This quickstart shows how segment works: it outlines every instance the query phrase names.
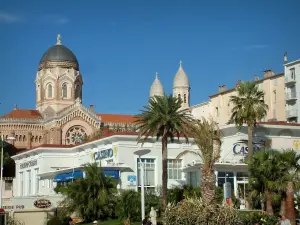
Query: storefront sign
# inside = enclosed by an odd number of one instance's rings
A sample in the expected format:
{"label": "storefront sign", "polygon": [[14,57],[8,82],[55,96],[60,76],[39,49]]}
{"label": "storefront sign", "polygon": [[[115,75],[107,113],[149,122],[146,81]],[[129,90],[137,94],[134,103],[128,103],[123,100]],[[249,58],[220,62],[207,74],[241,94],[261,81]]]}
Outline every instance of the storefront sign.
{"label": "storefront sign", "polygon": [[127,179],[128,185],[129,186],[136,186],[136,185],[137,181],[136,183],[137,177],[134,175],[128,175]]}
{"label": "storefront sign", "polygon": [[22,169],[35,166],[37,165],[37,160],[30,160],[32,161],[25,162],[21,164],[20,165],[20,169]]}
{"label": "storefront sign", "polygon": [[[238,142],[234,143],[233,148],[233,153],[236,154],[243,155],[247,155],[248,153],[248,140],[239,140]],[[270,147],[271,145],[271,141],[267,139],[268,140],[264,140],[260,139],[261,140],[253,141],[253,152],[255,152],[262,148],[266,147]]]}
{"label": "storefront sign", "polygon": [[113,149],[109,148],[111,149],[100,150],[94,153],[94,159],[95,161],[104,159],[113,157],[114,153]]}
{"label": "storefront sign", "polygon": [[14,205],[10,206],[3,206],[3,209],[6,210],[23,209],[26,207],[24,205],[20,205],[12,206]]}
{"label": "storefront sign", "polygon": [[51,201],[46,199],[39,199],[35,201],[34,200],[34,205],[36,208],[40,208],[42,209],[46,208],[50,208],[52,205]]}

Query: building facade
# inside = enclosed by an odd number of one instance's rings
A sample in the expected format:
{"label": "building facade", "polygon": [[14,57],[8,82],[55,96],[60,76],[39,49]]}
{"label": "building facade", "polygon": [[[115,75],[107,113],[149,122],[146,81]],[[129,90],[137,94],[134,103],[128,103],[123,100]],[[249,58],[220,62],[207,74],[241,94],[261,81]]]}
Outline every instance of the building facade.
{"label": "building facade", "polygon": [[[110,133],[107,137],[76,146],[64,145],[59,146],[45,145],[13,155],[16,165],[16,176],[13,187],[14,195],[11,199],[9,207],[16,217],[31,225],[35,224],[32,218],[38,221],[45,217],[45,213],[53,211],[64,198],[53,190],[57,187],[78,178],[85,178],[83,166],[88,163],[98,162],[103,168],[105,175],[116,179],[118,189],[129,189],[140,190],[140,162],[134,152],[143,149],[149,149],[149,153],[140,158],[144,164],[145,188],[153,192],[162,185],[162,166],[161,143],[151,138],[143,145],[136,143],[137,133],[128,133],[124,132],[118,134]],[[233,193],[243,202],[244,197],[243,190],[248,183],[247,166],[244,162],[247,151],[247,128],[243,127],[239,132],[233,124],[221,127],[222,136],[221,157],[215,165],[216,185],[222,187],[225,181],[232,182]],[[180,159],[176,159],[180,153],[187,150],[198,151],[198,147],[193,142],[191,138],[188,145],[183,138],[177,142],[168,144],[168,188],[190,184],[194,186],[200,186],[201,168],[202,163],[201,158],[191,154],[184,155]],[[296,124],[291,124],[279,122],[266,122],[258,125],[255,129],[253,142],[255,152],[264,147],[280,149],[293,149],[300,152],[300,126]]]}
{"label": "building facade", "polygon": [[300,105],[299,100],[297,100],[300,95],[300,83],[299,79],[300,69],[300,60],[293,61],[291,62],[287,62],[287,54],[286,52],[284,59],[285,87],[286,110],[286,117],[287,121],[292,122],[298,122],[300,114]]}
{"label": "building facade", "polygon": [[[263,120],[264,121],[286,121],[286,117],[285,106],[286,102],[285,95],[285,79],[283,73],[276,75],[270,70],[264,72],[264,76],[261,79],[257,76],[255,76],[254,81],[258,86],[260,90],[264,91],[265,94],[264,99],[265,102],[269,107],[267,114]],[[218,93],[214,94],[209,97],[209,101],[201,104],[197,105],[191,107],[192,114],[199,119],[203,117],[210,117],[214,119],[221,126],[227,124],[229,120],[231,115],[232,105],[230,102],[230,97],[236,95],[235,88],[227,89],[225,84],[219,87]],[[240,82],[239,80],[237,84]]]}

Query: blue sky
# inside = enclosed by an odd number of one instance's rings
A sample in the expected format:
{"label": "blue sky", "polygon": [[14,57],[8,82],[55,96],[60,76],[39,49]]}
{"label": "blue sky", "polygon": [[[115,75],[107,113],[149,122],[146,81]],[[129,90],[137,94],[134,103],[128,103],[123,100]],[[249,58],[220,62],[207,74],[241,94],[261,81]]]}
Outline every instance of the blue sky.
{"label": "blue sky", "polygon": [[166,92],[171,93],[173,79],[181,60],[190,80],[192,105],[208,100],[208,96],[217,92],[219,85],[225,84],[229,87],[233,87],[237,80],[250,80],[256,75],[262,76],[263,70],[272,69],[277,73],[283,72],[283,53],[288,51],[289,61],[299,59],[300,47],[299,40],[300,2],[288,0],[284,1],[229,1],[176,1],[111,0],[107,1],[35,1],[0,1],[0,46],[1,84],[0,115],[13,109],[13,104],[18,104],[20,108],[35,109],[35,88],[34,81],[40,58],[47,49],[56,43],[56,37],[59,32],[62,37],[62,43],[72,50],[78,58],[84,81],[83,94],[83,104],[87,106],[94,103],[97,113],[110,113],[135,114],[147,103],[150,87],[155,77],[155,72],[158,72]]}

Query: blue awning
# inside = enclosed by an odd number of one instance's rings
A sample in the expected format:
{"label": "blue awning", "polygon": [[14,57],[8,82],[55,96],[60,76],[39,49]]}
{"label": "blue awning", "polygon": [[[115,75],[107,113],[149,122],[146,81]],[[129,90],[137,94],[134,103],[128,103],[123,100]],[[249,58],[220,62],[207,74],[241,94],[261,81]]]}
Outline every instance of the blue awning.
{"label": "blue awning", "polygon": [[115,178],[120,178],[119,174],[119,170],[106,170],[104,169],[103,171],[105,176]]}
{"label": "blue awning", "polygon": [[58,176],[57,174],[53,180],[53,182],[61,182],[65,181],[65,178],[67,174],[58,174]]}
{"label": "blue awning", "polygon": [[60,174],[56,175],[54,179],[53,178],[53,182],[64,182],[79,178],[83,178],[83,172],[81,171],[75,171],[70,173]]}
{"label": "blue awning", "polygon": [[69,173],[67,174],[65,180],[66,178],[66,182],[67,181],[74,179],[83,178],[83,172],[81,171],[74,171],[74,173],[72,172],[73,173]]}
{"label": "blue awning", "polygon": [[[84,176],[84,175],[83,171],[75,171],[73,172],[61,174],[56,175],[54,179],[53,178],[53,182],[64,182],[69,181],[74,179],[83,178]],[[103,171],[105,176],[108,177],[110,177],[118,179],[120,178],[119,174],[119,170],[105,169]]]}

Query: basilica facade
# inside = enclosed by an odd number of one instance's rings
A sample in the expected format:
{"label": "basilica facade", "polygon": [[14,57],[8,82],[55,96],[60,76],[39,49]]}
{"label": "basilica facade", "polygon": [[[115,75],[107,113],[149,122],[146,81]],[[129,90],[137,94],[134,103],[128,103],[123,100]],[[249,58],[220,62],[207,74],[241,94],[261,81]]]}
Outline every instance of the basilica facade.
{"label": "basilica facade", "polygon": [[[134,123],[135,119],[133,115],[104,114],[99,114],[94,111],[94,106],[87,107],[82,104],[82,93],[83,81],[78,61],[74,53],[61,43],[60,35],[58,35],[56,44],[48,49],[43,55],[39,63],[35,81],[36,89],[36,109],[19,109],[16,104],[14,109],[0,118],[0,131],[5,139],[12,136],[15,140],[6,140],[19,149],[30,149],[38,146],[47,144],[58,145],[73,145],[81,142],[87,137],[98,131],[103,127],[108,129],[112,132],[136,131]],[[182,67],[181,61],[179,68],[175,76],[173,84],[173,94],[178,97],[181,97],[183,102],[182,108],[188,108],[190,103],[190,86],[187,76]],[[150,89],[150,97],[156,95],[164,95],[164,90],[157,73],[155,79]]]}

